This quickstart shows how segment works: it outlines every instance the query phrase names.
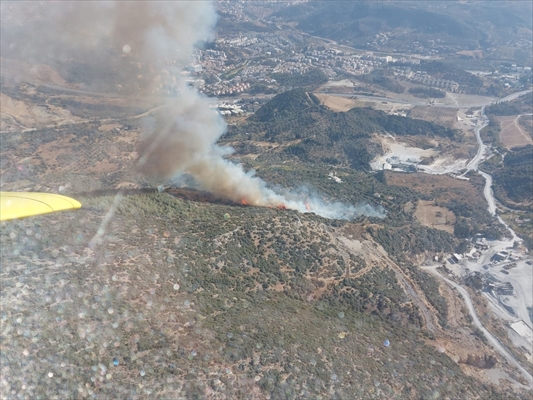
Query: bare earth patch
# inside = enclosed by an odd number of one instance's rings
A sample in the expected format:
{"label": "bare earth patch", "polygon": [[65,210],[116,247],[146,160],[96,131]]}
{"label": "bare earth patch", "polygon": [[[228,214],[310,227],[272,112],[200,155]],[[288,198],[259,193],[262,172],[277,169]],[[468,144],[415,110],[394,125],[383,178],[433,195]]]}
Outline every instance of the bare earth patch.
{"label": "bare earth patch", "polygon": [[344,112],[349,110],[357,106],[357,102],[354,100],[346,97],[332,96],[327,95],[323,94],[315,94],[320,101],[329,108],[333,111],[338,112]]}
{"label": "bare earth patch", "polygon": [[414,215],[421,224],[425,226],[445,231],[451,234],[453,234],[456,217],[454,213],[446,208],[437,206],[431,201],[420,200],[418,203],[417,208]]}
{"label": "bare earth patch", "polygon": [[530,135],[526,133],[525,129],[519,124],[520,115],[518,116],[512,116],[498,117],[497,120],[499,121],[501,129],[500,134],[500,140],[506,147],[510,149],[524,146],[529,144],[533,144],[533,142]]}
{"label": "bare earth patch", "polygon": [[99,127],[99,131],[103,132],[107,132],[111,131],[116,128],[121,128],[122,126],[121,124],[117,124],[112,123],[108,124],[103,124]]}

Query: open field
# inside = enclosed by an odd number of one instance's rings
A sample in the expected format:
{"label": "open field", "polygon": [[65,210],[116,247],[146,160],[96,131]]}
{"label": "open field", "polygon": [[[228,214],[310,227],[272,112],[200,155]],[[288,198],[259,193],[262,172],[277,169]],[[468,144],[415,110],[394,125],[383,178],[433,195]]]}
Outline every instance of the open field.
{"label": "open field", "polygon": [[533,144],[530,134],[527,134],[525,129],[519,123],[519,118],[522,116],[508,116],[498,117],[497,120],[499,121],[501,129],[500,134],[500,140],[504,146],[510,149],[524,146],[528,144]]}
{"label": "open field", "polygon": [[337,112],[344,112],[356,107],[368,107],[388,113],[399,112],[403,112],[407,113],[408,109],[411,108],[411,104],[398,103],[391,101],[383,101],[379,98],[373,99],[369,97],[362,98],[355,94],[349,97],[324,94],[325,93],[314,93],[323,104],[331,110]]}
{"label": "open field", "polygon": [[40,104],[40,105],[19,101],[0,92],[0,111],[1,124],[0,131],[27,129],[50,124],[66,121],[77,121],[79,118],[74,117],[69,111],[63,108],[47,104]]}
{"label": "open field", "polygon": [[316,94],[317,97],[322,103],[333,111],[338,112],[344,112],[350,110],[350,109],[359,106],[363,105],[358,105],[359,101],[345,97],[331,96],[324,94]]}
{"label": "open field", "polygon": [[518,121],[519,123],[528,135],[533,139],[533,115],[522,115],[519,119]]}
{"label": "open field", "polygon": [[456,217],[454,213],[446,208],[437,206],[435,205],[434,201],[419,200],[418,204],[414,215],[421,224],[425,226],[445,231],[449,233],[453,234]]}
{"label": "open field", "polygon": [[455,122],[458,109],[449,108],[433,107],[416,106],[409,112],[409,117],[423,120],[432,122],[451,128],[453,127]]}
{"label": "open field", "polygon": [[59,73],[48,65],[40,64],[29,64],[23,61],[3,58],[1,58],[2,68],[2,76],[16,80],[18,82],[31,82],[39,84],[44,83],[49,83],[66,87],[73,87],[74,85],[69,84]]}
{"label": "open field", "polygon": [[445,201],[456,200],[464,202],[468,204],[484,204],[484,199],[472,184],[468,181],[455,179],[446,175],[430,175],[422,173],[414,173],[410,174],[390,172],[385,172],[387,184],[396,186],[405,187],[422,194],[435,197],[435,201]]}
{"label": "open field", "polygon": [[[446,98],[433,99],[435,100],[435,106],[443,105],[444,106],[453,106],[462,107],[479,106],[482,104],[487,104],[496,99],[495,97],[447,92]],[[422,85],[418,85],[408,81],[402,80],[399,82],[406,87],[406,91],[402,93],[387,92],[386,96],[394,99],[418,103],[424,99],[417,98],[411,95],[407,90],[412,87],[423,87]]]}
{"label": "open field", "polygon": [[455,54],[468,56],[475,59],[479,59],[483,58],[483,54],[481,50],[477,50],[469,51],[465,50],[463,51],[459,51]]}

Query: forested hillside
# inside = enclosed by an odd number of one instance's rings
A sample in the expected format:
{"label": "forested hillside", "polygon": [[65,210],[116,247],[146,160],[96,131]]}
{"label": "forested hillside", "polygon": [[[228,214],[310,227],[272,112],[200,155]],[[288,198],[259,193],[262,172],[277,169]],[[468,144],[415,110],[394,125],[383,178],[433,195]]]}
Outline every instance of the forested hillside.
{"label": "forested hillside", "polygon": [[456,131],[430,122],[386,114],[381,111],[368,108],[355,108],[346,112],[335,112],[320,104],[317,98],[301,89],[295,89],[276,96],[262,107],[243,124],[229,127],[227,138],[247,135],[252,139],[291,144],[278,156],[285,159],[297,156],[300,160],[339,165],[348,165],[356,169],[364,170],[369,168],[368,164],[381,150],[380,146],[371,140],[373,134],[386,132],[397,135],[426,135],[431,137],[438,136],[449,138],[455,137]]}
{"label": "forested hillside", "polygon": [[508,152],[505,157],[503,163],[503,167],[494,172],[494,179],[497,192],[503,190],[505,196],[514,202],[525,202],[531,204],[533,191],[533,147],[530,145],[525,147]]}
{"label": "forested hillside", "polygon": [[533,110],[533,95],[530,93],[514,100],[497,104],[492,105],[485,108],[485,112],[490,115],[500,116],[504,116],[517,115],[525,113],[531,113]]}

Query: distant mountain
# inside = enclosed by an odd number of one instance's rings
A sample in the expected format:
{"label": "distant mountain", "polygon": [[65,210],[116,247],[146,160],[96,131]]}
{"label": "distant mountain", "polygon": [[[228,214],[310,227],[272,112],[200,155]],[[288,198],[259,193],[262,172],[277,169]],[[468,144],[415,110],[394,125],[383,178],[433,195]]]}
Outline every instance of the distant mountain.
{"label": "distant mountain", "polygon": [[377,2],[357,1],[351,2],[322,1],[318,2],[310,2],[289,7],[276,13],[277,17],[298,22],[298,28],[312,35],[323,37],[339,41],[362,44],[374,39],[375,35],[386,32],[392,32],[395,37],[400,40],[410,34],[423,34],[432,35],[441,40],[452,40],[464,42],[471,46],[476,46],[476,42],[484,38],[485,34],[471,24],[446,14],[422,9],[409,3],[395,2]]}
{"label": "distant mountain", "polygon": [[[416,52],[418,46],[438,48],[439,54],[448,53],[452,54],[459,50],[484,50],[484,57],[530,63],[532,58],[516,45],[522,41],[531,42],[531,32],[533,28],[533,3],[525,1],[400,1],[311,1],[290,6],[273,14],[272,18],[278,23],[286,22],[311,35],[330,39],[360,48],[376,49],[393,52]],[[504,48],[513,47],[512,56],[505,55]]]}

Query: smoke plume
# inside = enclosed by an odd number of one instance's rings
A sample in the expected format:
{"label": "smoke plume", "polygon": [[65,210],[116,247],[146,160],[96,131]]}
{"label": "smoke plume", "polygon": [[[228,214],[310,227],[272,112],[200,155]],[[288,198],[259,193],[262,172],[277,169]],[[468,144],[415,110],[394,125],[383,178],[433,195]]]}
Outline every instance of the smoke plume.
{"label": "smoke plume", "polygon": [[[120,71],[121,82],[127,82],[130,87],[139,87],[139,74],[130,64],[150,65],[150,69],[160,71],[170,64],[181,71],[190,64],[195,46],[212,38],[217,15],[211,3],[198,1],[74,2],[45,3],[39,7],[30,5],[8,13],[13,30],[3,33],[11,33],[1,41],[25,57],[67,60],[76,55],[86,62],[98,60],[104,69],[107,59],[114,57],[124,60]],[[159,111],[158,124],[140,139],[138,167],[141,171],[161,179],[169,179],[181,173],[191,174],[204,188],[219,196],[252,205],[288,208],[304,212],[311,211],[328,218],[351,219],[359,215],[383,216],[383,211],[367,206],[353,207],[337,203],[327,204],[315,196],[283,195],[268,189],[264,181],[224,158],[229,150],[216,145],[217,141],[226,129],[226,124],[218,112],[210,107],[207,98],[191,87],[177,74],[175,85],[176,98]],[[160,81],[154,78],[144,90],[154,94],[160,87]]]}

